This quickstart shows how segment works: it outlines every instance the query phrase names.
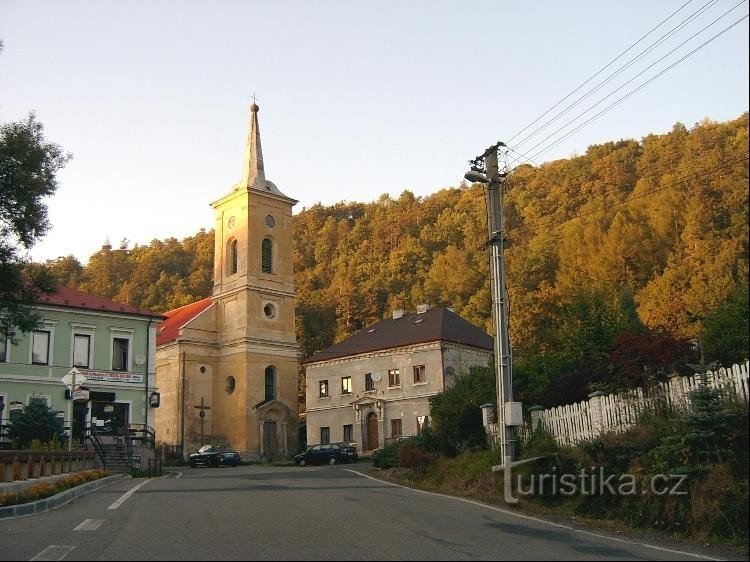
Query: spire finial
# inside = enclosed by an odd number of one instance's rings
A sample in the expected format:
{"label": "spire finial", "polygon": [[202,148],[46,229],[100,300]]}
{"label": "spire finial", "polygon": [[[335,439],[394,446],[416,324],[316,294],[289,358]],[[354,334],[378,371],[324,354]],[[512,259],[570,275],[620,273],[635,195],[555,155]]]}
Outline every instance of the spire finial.
{"label": "spire finial", "polygon": [[250,120],[244,165],[243,178],[242,182],[246,188],[264,189],[266,184],[264,169],[259,129],[258,120],[258,114],[259,108],[256,102],[257,99],[253,91],[252,98],[253,102],[250,108]]}

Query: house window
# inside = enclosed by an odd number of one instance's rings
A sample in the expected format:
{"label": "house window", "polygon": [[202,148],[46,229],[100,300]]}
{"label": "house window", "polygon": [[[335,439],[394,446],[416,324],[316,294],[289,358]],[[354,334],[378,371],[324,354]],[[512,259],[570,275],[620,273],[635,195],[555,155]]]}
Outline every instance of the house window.
{"label": "house window", "polygon": [[262,273],[272,273],[273,268],[272,255],[272,240],[269,238],[264,238],[262,242]]}
{"label": "house window", "polygon": [[352,423],[347,425],[343,425],[343,441],[348,442],[352,442],[353,440],[353,427]]}
{"label": "house window", "polygon": [[49,348],[51,333],[48,331],[34,331],[32,337],[32,364],[38,364],[45,365],[49,364]]}
{"label": "house window", "polygon": [[322,380],[320,381],[319,382],[319,397],[323,398],[324,397],[329,397],[329,390],[328,381],[326,380]]}
{"label": "house window", "polygon": [[322,444],[326,444],[330,443],[330,428],[328,427],[321,427],[320,430],[320,443]]}
{"label": "house window", "polygon": [[391,422],[391,438],[397,438],[402,436],[402,419],[392,419]]}
{"label": "house window", "polygon": [[265,401],[270,401],[276,399],[275,386],[275,368],[272,366],[268,366],[265,370]]}
{"label": "house window", "polygon": [[422,431],[429,426],[429,421],[428,416],[424,415],[426,416],[417,416],[416,421],[417,433],[418,433]]}
{"label": "house window", "polygon": [[129,364],[129,339],[114,337],[113,342],[112,370],[117,371],[127,371]]}
{"label": "house window", "polygon": [[89,368],[89,366],[91,335],[75,334],[73,342],[73,366],[78,367]]}
{"label": "house window", "polygon": [[365,376],[365,391],[374,391],[375,389],[374,382],[372,378],[372,374],[370,373],[366,373]]}
{"label": "house window", "polygon": [[396,387],[400,386],[400,374],[398,369],[388,370],[389,382],[389,387]]}
{"label": "house window", "polygon": [[0,362],[8,362],[8,339],[0,336]]}
{"label": "house window", "polygon": [[425,367],[424,365],[413,366],[414,384],[426,383]]}
{"label": "house window", "polygon": [[227,260],[229,268],[229,274],[236,274],[238,270],[238,252],[237,245],[238,243],[236,239],[233,239],[228,242],[227,251]]}
{"label": "house window", "polygon": [[352,380],[351,376],[346,376],[341,378],[341,394],[352,394]]}

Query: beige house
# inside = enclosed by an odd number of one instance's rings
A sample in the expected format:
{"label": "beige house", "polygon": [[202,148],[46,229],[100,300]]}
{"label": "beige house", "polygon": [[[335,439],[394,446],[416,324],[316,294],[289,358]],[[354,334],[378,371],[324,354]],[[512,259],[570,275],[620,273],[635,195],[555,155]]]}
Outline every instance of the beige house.
{"label": "beige house", "polygon": [[422,304],[416,314],[405,314],[403,310],[394,311],[392,318],[383,320],[356,333],[349,338],[305,360],[306,382],[306,419],[308,444],[343,441],[355,442],[360,454],[382,447],[388,440],[418,433],[430,421],[429,398],[450,386],[452,378],[475,365],[487,366],[493,354],[493,339],[449,309],[429,309]]}
{"label": "beige house", "polygon": [[161,406],[156,410],[155,427],[159,441],[181,446],[186,454],[207,443],[224,444],[236,449],[246,458],[255,460],[281,458],[297,450],[297,405],[298,347],[295,335],[295,296],[292,267],[292,207],[297,201],[285,195],[265,177],[258,123],[258,106],[253,103],[242,180],[212,205],[215,215],[215,258],[213,291],[211,297],[169,312],[157,331],[156,384],[161,395]]}

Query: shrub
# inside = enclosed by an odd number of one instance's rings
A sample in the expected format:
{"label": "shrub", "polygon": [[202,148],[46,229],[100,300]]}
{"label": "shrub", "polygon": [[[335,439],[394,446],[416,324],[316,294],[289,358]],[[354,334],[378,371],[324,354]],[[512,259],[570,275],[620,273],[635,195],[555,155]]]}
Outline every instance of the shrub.
{"label": "shrub", "polygon": [[411,440],[402,444],[399,449],[399,466],[422,472],[435,460],[435,454],[426,452],[415,440]]}
{"label": "shrub", "polygon": [[42,482],[34,484],[22,492],[16,492],[0,493],[0,507],[32,502],[49,497],[66,490],[85,483],[109,476],[109,472],[99,469],[94,469],[70,475],[62,478],[54,482]]}
{"label": "shrub", "polygon": [[43,443],[60,442],[64,441],[63,428],[63,423],[48,406],[44,398],[32,396],[23,411],[13,418],[13,422],[8,429],[8,436],[15,448],[22,449],[28,448],[34,440]]}
{"label": "shrub", "polygon": [[399,450],[401,445],[401,441],[395,441],[386,444],[383,448],[378,450],[373,454],[372,459],[373,465],[377,468],[385,469],[389,468],[393,468],[399,465]]}
{"label": "shrub", "polygon": [[468,374],[456,377],[451,387],[429,399],[433,419],[432,434],[436,438],[442,453],[449,456],[465,450],[483,449],[487,447],[486,435],[482,422],[480,406],[485,403],[496,401],[496,380],[492,368],[473,366]]}

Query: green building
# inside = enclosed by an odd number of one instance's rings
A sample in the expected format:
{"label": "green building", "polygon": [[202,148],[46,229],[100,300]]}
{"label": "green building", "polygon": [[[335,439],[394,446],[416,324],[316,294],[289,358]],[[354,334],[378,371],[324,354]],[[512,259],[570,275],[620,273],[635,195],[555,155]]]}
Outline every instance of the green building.
{"label": "green building", "polygon": [[90,423],[101,433],[115,433],[131,426],[153,425],[153,406],[158,405],[158,389],[154,388],[156,328],[163,317],[158,314],[58,285],[56,293],[45,296],[37,307],[44,320],[36,331],[15,335],[16,342],[0,339],[0,447],[8,444],[2,442],[7,426],[33,395],[44,397],[49,405],[65,422],[66,427],[70,427],[70,388],[62,379],[75,368],[76,376],[72,412],[74,440],[83,441],[85,427]]}

